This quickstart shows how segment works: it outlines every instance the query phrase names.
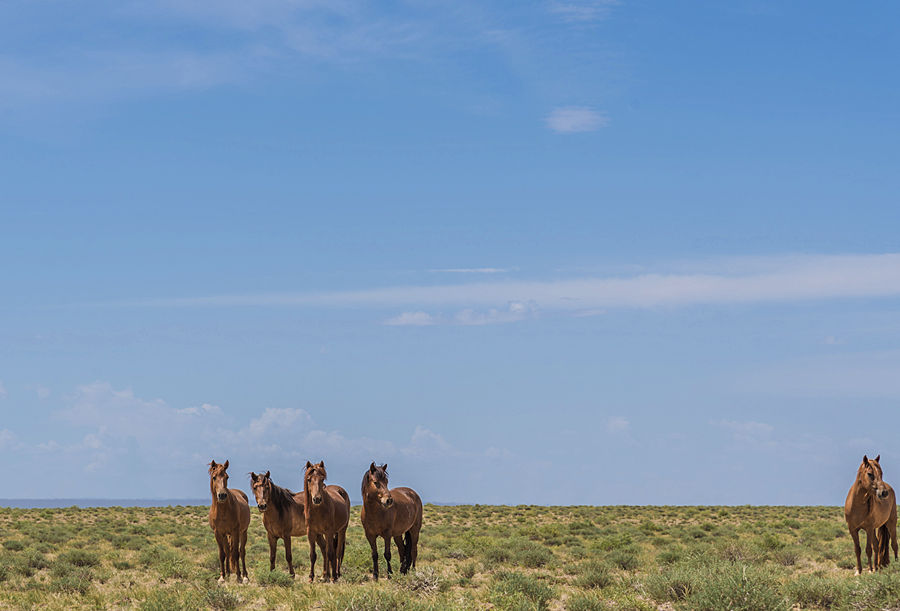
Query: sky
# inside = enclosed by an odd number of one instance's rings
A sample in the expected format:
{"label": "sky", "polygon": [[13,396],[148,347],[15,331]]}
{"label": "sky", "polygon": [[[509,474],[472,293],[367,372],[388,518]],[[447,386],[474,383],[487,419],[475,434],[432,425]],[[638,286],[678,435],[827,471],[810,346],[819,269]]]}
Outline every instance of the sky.
{"label": "sky", "polygon": [[863,455],[880,455],[886,481],[900,485],[900,448],[895,437],[900,389],[900,218],[897,137],[900,121],[898,6],[888,3],[739,1],[678,3],[625,0],[536,0],[527,2],[288,0],[10,1],[0,4],[0,455],[7,498],[205,498],[208,462],[230,460],[231,485],[249,490],[248,472],[270,470],[275,483],[298,489],[306,460],[321,461],[358,504],[361,475],[371,462],[388,463],[392,485],[413,486],[427,502],[566,504],[842,504]]}

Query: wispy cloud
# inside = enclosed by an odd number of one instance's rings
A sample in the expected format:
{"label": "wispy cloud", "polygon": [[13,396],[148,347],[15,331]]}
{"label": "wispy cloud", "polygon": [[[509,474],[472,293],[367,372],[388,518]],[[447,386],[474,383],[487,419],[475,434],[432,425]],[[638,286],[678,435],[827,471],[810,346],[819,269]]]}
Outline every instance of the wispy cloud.
{"label": "wispy cloud", "polygon": [[546,118],[546,124],[554,132],[566,134],[595,131],[606,126],[609,121],[605,114],[587,107],[561,107],[553,110]]}
{"label": "wispy cloud", "polygon": [[482,267],[480,268],[456,268],[434,269],[427,270],[432,273],[449,273],[472,274],[492,274],[505,273],[509,271],[507,268]]}
{"label": "wispy cloud", "polygon": [[620,416],[608,418],[606,425],[607,432],[612,433],[621,433],[630,429],[630,423],[625,417]]}
{"label": "wispy cloud", "polygon": [[383,324],[390,326],[430,326],[438,323],[440,319],[425,312],[418,311],[414,312],[404,312],[399,315],[386,320]]}
{"label": "wispy cloud", "polygon": [[598,21],[607,17],[613,7],[619,4],[618,0],[570,0],[568,1],[553,1],[549,3],[549,9],[551,13],[555,14],[566,21],[582,23]]}
{"label": "wispy cloud", "polygon": [[658,271],[629,275],[571,278],[537,281],[487,281],[433,286],[398,286],[363,290],[320,293],[276,293],[175,298],[93,304],[108,307],[226,307],[260,306],[287,307],[369,307],[374,308],[417,307],[406,319],[428,320],[421,315],[426,307],[494,308],[498,312],[512,304],[530,304],[539,309],[578,312],[616,308],[640,308],[759,303],[781,303],[836,299],[900,296],[900,253],[874,255],[827,255],[715,260],[678,265],[679,271]]}

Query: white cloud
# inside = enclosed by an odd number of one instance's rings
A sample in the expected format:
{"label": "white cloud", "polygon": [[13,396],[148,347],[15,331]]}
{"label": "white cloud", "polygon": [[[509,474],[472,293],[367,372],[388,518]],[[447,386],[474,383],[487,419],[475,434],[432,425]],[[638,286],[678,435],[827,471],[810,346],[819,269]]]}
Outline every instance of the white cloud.
{"label": "white cloud", "polygon": [[606,426],[607,432],[612,433],[619,433],[627,431],[630,427],[630,422],[626,418],[619,416],[608,418]]}
{"label": "white cloud", "polygon": [[555,132],[565,134],[595,131],[606,126],[609,118],[603,113],[586,107],[561,107],[555,109],[547,116],[546,121],[549,128]]}
{"label": "white cloud", "polygon": [[0,429],[0,450],[4,450],[12,448],[16,445],[16,437],[10,430],[6,429]]}
{"label": "white cloud", "polygon": [[875,255],[828,255],[734,258],[684,263],[650,272],[612,276],[568,278],[540,281],[487,281],[430,286],[397,286],[366,290],[323,293],[278,293],[195,297],[95,304],[99,306],[132,307],[228,307],[253,306],[344,307],[450,306],[498,308],[511,303],[532,303],[544,310],[584,311],[594,309],[668,307],[701,305],[788,302],[832,299],[900,296],[900,253]]}
{"label": "white cloud", "polygon": [[223,414],[221,408],[218,406],[207,403],[204,403],[199,406],[193,406],[176,410],[178,414],[189,415],[201,415],[220,416]]}
{"label": "white cloud", "polygon": [[534,315],[534,309],[533,305],[520,302],[513,302],[508,305],[506,309],[492,309],[482,312],[477,311],[473,309],[465,309],[457,313],[454,317],[454,322],[461,325],[476,325],[499,324],[518,322],[526,319]]}
{"label": "white cloud", "polygon": [[416,456],[434,456],[438,454],[445,454],[453,451],[452,446],[440,435],[420,425],[415,428],[408,446],[401,451],[405,454]]}
{"label": "white cloud", "polygon": [[414,312],[405,312],[399,315],[389,319],[384,322],[385,325],[394,326],[429,326],[437,323],[438,319],[428,313],[420,311]]}

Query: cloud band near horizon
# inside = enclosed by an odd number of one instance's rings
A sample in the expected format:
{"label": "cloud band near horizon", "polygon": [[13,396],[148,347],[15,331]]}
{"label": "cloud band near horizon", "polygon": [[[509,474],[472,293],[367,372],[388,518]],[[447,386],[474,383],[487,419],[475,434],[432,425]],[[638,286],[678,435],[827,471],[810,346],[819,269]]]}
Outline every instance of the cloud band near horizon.
{"label": "cloud band near horizon", "polygon": [[291,292],[173,298],[96,303],[92,306],[141,307],[359,307],[385,308],[409,306],[494,307],[512,303],[532,303],[541,309],[579,311],[596,308],[641,308],[728,304],[790,302],[831,299],[886,297],[900,295],[900,253],[853,255],[818,255],[734,258],[688,264],[676,271],[655,271],[624,276],[588,277],[547,280],[478,282],[422,286],[403,286],[328,292]]}

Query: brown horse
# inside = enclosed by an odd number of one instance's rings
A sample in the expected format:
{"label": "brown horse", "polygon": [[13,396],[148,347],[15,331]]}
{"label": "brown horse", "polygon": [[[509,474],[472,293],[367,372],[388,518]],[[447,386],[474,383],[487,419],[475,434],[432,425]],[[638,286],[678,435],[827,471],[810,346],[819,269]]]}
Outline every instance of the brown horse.
{"label": "brown horse", "polygon": [[305,514],[310,553],[310,565],[309,582],[313,582],[316,557],[315,544],[320,537],[324,538],[325,548],[323,552],[324,557],[323,580],[327,581],[330,577],[333,582],[340,576],[346,538],[346,530],[349,523],[350,501],[347,492],[338,485],[324,485],[327,475],[323,461],[315,465],[307,461],[304,479]]}
{"label": "brown horse", "polygon": [[387,463],[378,468],[373,461],[365,474],[362,483],[362,498],[361,521],[372,552],[373,574],[375,581],[379,577],[378,562],[377,538],[381,536],[384,540],[384,556],[386,561],[388,578],[392,575],[390,538],[393,537],[400,555],[400,571],[403,575],[416,565],[418,539],[423,517],[423,506],[420,497],[414,490],[404,487],[388,489]]}
{"label": "brown horse", "polygon": [[[270,571],[274,570],[278,538],[283,539],[286,560],[291,578],[295,577],[292,561],[291,537],[306,536],[307,530],[304,507],[304,493],[294,493],[288,489],[277,486],[271,480],[269,471],[263,474],[250,473],[251,485],[267,533],[270,550]],[[325,551],[324,538],[318,542],[324,557]]]}
{"label": "brown horse", "polygon": [[[897,519],[896,500],[894,490],[883,481],[879,455],[872,461],[865,456],[858,470],[856,480],[849,490],[845,503],[845,517],[854,545],[858,575],[862,572],[859,530],[863,528],[866,532],[866,551],[869,570],[874,571],[890,562],[888,543],[893,547],[895,559],[897,558],[898,548],[896,531]],[[873,547],[875,556],[873,565]]]}
{"label": "brown horse", "polygon": [[226,581],[230,572],[234,570],[238,584],[242,581],[240,561],[243,562],[243,578],[248,579],[245,557],[247,534],[250,521],[250,513],[247,495],[243,491],[227,488],[228,476],[226,472],[229,465],[228,459],[224,464],[217,464],[214,460],[209,463],[210,487],[212,501],[209,513],[209,523],[214,533],[219,550],[220,582]]}

